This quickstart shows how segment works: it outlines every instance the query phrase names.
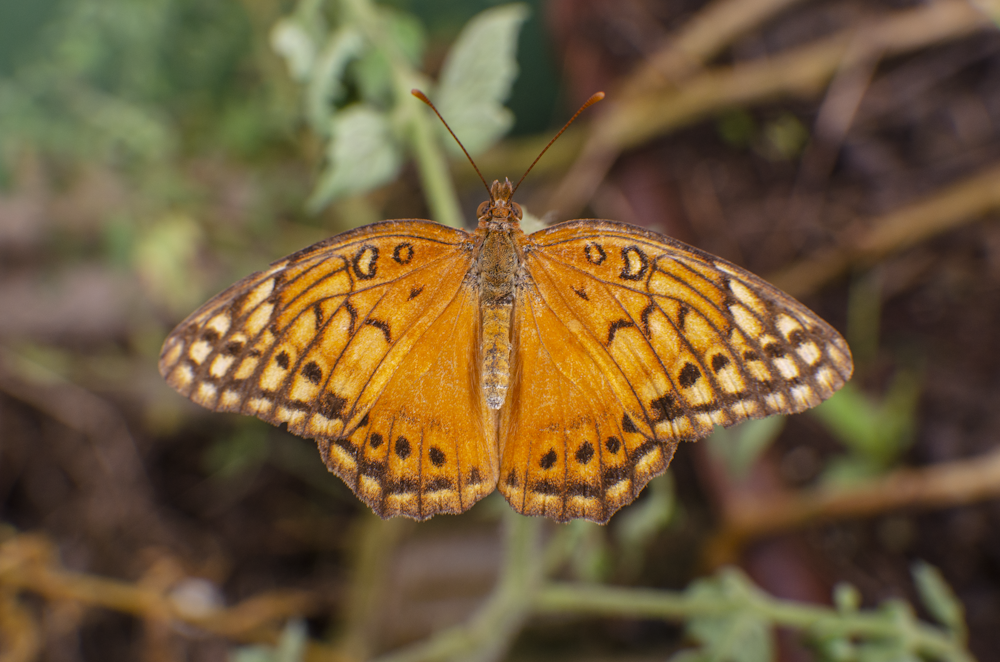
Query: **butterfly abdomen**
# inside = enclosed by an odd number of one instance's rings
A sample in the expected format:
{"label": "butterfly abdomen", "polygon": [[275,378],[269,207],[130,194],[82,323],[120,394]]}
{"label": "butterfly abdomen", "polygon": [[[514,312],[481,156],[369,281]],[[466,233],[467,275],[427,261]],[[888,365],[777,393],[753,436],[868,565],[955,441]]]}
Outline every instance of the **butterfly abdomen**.
{"label": "butterfly abdomen", "polygon": [[482,374],[482,383],[488,407],[494,410],[500,409],[504,402],[510,379],[510,353],[511,349],[510,332],[517,262],[516,249],[510,233],[501,231],[488,231],[484,238],[478,260],[480,279],[482,332],[481,336]]}

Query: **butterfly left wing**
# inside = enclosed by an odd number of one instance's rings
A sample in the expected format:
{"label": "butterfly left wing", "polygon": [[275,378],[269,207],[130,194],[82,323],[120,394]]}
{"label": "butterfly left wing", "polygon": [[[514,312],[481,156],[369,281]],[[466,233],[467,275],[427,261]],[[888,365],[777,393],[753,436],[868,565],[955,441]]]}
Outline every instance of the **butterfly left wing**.
{"label": "butterfly left wing", "polygon": [[795,413],[816,405],[841,387],[853,371],[848,347],[836,331],[801,304],[745,270],[692,247],[642,229],[606,221],[572,221],[532,234],[526,241],[523,286],[515,307],[515,346],[519,357],[511,399],[503,411],[500,489],[518,511],[564,519],[581,517],[604,522],[616,509],[632,501],[648,480],[664,470],[678,441],[705,437],[715,425],[725,426],[778,413]]}
{"label": "butterfly left wing", "polygon": [[[473,261],[469,234],[430,221],[386,221],[341,234],[296,253],[233,285],[182,322],[165,340],[159,364],[161,374],[177,391],[209,409],[253,415],[301,436],[317,439],[326,465],[382,517],[401,514],[422,519],[439,512],[460,512],[494,489],[496,471],[495,442],[472,366],[478,342],[478,296],[464,279]],[[448,412],[442,402],[447,394],[447,404],[462,403]]]}

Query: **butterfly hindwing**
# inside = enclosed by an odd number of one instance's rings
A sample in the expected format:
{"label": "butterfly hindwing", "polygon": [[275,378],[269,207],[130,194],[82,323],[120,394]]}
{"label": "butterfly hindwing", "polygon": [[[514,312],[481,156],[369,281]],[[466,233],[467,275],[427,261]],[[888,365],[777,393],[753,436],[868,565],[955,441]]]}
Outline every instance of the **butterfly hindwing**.
{"label": "butterfly hindwing", "polygon": [[[371,394],[372,402],[364,404],[368,412],[356,426],[325,449],[324,459],[380,517],[404,515],[420,520],[441,512],[460,513],[495,489],[498,470],[496,429],[479,385],[477,365],[479,334],[479,297],[475,288],[463,285],[442,313],[436,317],[398,365],[382,389]],[[367,389],[361,399],[370,397]]]}
{"label": "butterfly hindwing", "polygon": [[504,439],[499,488],[513,508],[522,514],[547,516],[562,522],[577,517],[605,523],[617,509],[633,501],[647,481],[667,468],[677,442],[673,441],[657,442],[641,403],[595,340],[573,319],[571,310],[554,291],[553,284],[542,275],[541,280],[523,287],[515,305],[514,342],[516,361],[510,398],[502,410],[499,438]]}

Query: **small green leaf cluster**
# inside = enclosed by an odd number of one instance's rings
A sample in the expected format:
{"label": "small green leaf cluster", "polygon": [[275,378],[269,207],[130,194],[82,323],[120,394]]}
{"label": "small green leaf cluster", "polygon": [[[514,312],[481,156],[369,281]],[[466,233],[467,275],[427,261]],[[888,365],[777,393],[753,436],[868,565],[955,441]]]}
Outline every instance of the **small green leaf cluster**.
{"label": "small green leaf cluster", "polygon": [[426,141],[425,115],[408,93],[416,86],[428,93],[473,155],[495,144],[513,124],[512,114],[502,105],[517,74],[516,48],[519,29],[528,14],[524,5],[506,5],[484,11],[467,24],[446,56],[438,84],[432,87],[420,72],[426,39],[421,24],[409,14],[374,5],[367,0],[344,0],[327,3],[316,0],[300,0],[294,12],[279,22],[272,31],[272,46],[285,60],[290,73],[303,89],[305,118],[311,128],[324,142],[325,166],[307,206],[313,212],[344,196],[364,193],[396,179],[409,150],[414,152],[425,181],[438,159],[420,151],[438,148],[442,138],[458,152],[442,126],[437,129],[435,141]]}

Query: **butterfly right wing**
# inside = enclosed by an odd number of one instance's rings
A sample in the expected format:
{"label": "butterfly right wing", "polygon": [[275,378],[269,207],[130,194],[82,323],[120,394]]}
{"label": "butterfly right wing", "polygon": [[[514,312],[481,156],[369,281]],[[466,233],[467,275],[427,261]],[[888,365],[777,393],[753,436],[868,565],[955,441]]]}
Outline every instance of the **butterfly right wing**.
{"label": "butterfly right wing", "polygon": [[159,371],[174,389],[209,409],[253,415],[304,437],[316,439],[327,465],[382,517],[401,514],[422,519],[439,512],[460,512],[493,489],[497,468],[489,466],[495,439],[484,422],[485,406],[444,408],[438,397],[442,392],[459,401],[480,399],[475,370],[464,369],[478,350],[478,296],[464,281],[473,261],[469,234],[427,221],[396,221],[376,224],[330,238],[275,263],[264,271],[251,275],[208,302],[175,329],[164,342]]}

